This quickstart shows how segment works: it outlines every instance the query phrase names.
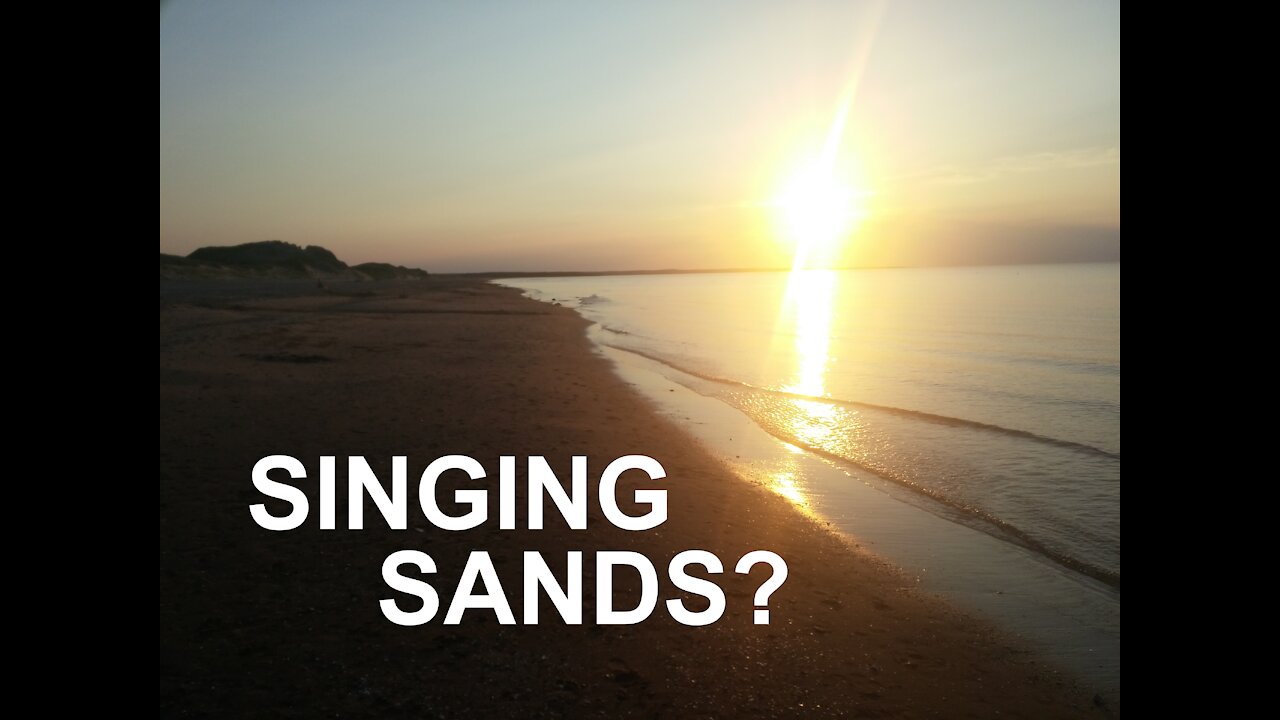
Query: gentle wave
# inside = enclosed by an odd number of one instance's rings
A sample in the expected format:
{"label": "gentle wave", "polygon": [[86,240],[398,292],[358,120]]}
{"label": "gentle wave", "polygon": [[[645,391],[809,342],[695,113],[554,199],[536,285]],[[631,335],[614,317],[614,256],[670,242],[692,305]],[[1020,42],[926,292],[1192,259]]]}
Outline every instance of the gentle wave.
{"label": "gentle wave", "polygon": [[[920,494],[959,514],[967,525],[998,536],[1039,554],[1063,566],[1098,580],[1116,589],[1120,588],[1120,572],[1087,561],[1056,547],[1016,524],[981,506],[907,476],[881,463],[868,462],[805,440],[775,423],[756,416],[751,407],[731,397],[721,397],[742,410],[767,432],[778,439],[832,461],[847,464]],[[605,346],[641,357],[697,379],[720,386],[745,390],[750,394],[819,402],[883,412],[903,418],[959,428],[997,433],[1007,436],[1119,461],[1119,455],[1084,444],[1046,437],[1025,431],[924,412],[848,400],[825,398],[758,387],[747,383],[703,373],[647,352],[601,341]],[[705,393],[690,385],[695,392]]]}
{"label": "gentle wave", "polygon": [[[689,375],[711,382],[745,388],[752,391],[780,397],[817,401],[848,407],[872,409],[932,423],[978,429],[1118,460],[1121,454],[1083,443],[1051,437],[1019,429],[905,408],[889,406],[847,399],[808,395],[758,386],[738,380],[716,376],[688,368],[670,360],[644,351],[605,342],[606,346],[643,357]],[[617,334],[630,334],[623,331],[604,328]]]}

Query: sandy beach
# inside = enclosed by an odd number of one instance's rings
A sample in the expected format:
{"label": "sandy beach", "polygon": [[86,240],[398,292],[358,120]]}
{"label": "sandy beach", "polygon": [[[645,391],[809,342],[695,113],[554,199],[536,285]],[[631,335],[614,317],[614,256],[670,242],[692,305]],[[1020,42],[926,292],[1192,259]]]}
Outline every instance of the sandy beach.
{"label": "sandy beach", "polygon": [[[585,337],[586,321],[569,309],[539,303],[478,279],[435,277],[428,281],[317,285],[316,281],[162,281],[160,317],[160,708],[162,717],[362,717],[1107,717],[1119,713],[993,628],[916,589],[915,582],[794,509],[783,498],[736,476],[617,377]],[[523,553],[538,550],[559,577],[570,551],[584,552],[584,624],[567,626],[544,597],[539,625],[500,625],[490,610],[470,609],[456,626],[441,621],[471,551],[489,552],[517,621],[523,614]],[[676,552],[707,549],[730,566],[748,550],[769,549],[786,559],[790,577],[769,601],[770,625],[752,625],[752,598],[763,574],[715,576],[728,598],[724,617],[702,628],[677,624],[663,607],[665,599],[692,596],[672,586],[664,569]],[[364,530],[347,530],[345,472],[338,473],[337,530],[319,528],[317,477],[320,456],[363,456],[386,483],[394,456],[406,456],[411,490],[407,530],[390,530],[367,501]],[[481,483],[441,482],[441,498],[454,488],[493,487],[489,523],[457,533],[432,527],[417,505],[416,480],[428,463],[447,454],[475,457],[490,475]],[[636,625],[595,624],[594,554],[605,549],[639,552],[658,568],[659,604],[652,616]],[[628,533],[606,521],[595,493],[600,473],[611,460],[636,453],[659,460],[668,476],[657,483],[623,475],[622,497],[639,487],[668,490],[668,520],[653,530]],[[572,455],[588,456],[588,528],[571,530],[548,501],[546,530],[528,530],[523,484],[525,457],[541,455],[567,484]],[[419,549],[434,558],[441,611],[431,622],[413,628],[394,625],[382,615],[379,599],[412,601],[384,584],[380,569],[389,553]],[[297,530],[271,533],[252,521],[249,506],[264,502],[278,515],[288,508],[256,491],[250,475],[258,459],[281,453],[304,463],[312,514]],[[495,494],[500,455],[518,458],[517,530],[498,529]],[[615,606],[633,607],[641,594],[636,576],[623,570],[617,575]]]}

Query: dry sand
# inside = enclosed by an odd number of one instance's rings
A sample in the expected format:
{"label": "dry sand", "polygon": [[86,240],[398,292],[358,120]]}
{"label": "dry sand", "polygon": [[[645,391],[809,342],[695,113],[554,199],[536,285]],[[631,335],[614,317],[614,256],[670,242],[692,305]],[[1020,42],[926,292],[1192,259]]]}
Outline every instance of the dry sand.
{"label": "dry sand", "polygon": [[[913,582],[804,517],[778,496],[736,477],[617,378],[584,337],[585,321],[571,311],[522,298],[513,290],[464,279],[437,278],[423,283],[368,283],[323,289],[312,283],[162,283],[160,321],[160,707],[162,716],[393,717],[1106,717],[1118,709],[1101,707],[1065,678],[982,623],[913,588]],[[450,453],[475,457],[496,479],[499,455],[526,456],[543,454],[567,483],[571,455],[589,456],[589,529],[570,531],[548,502],[548,530],[499,530],[495,519],[472,531],[448,532],[431,527],[416,506],[416,478],[429,461]],[[469,610],[459,626],[442,625],[443,613],[471,550],[489,551],[518,621],[522,614],[522,552],[538,549],[560,573],[567,550],[585,551],[585,624],[567,627],[544,599],[539,626],[499,625],[489,610]],[[765,574],[717,576],[729,599],[723,619],[703,628],[676,624],[660,601],[682,595],[666,579],[665,566],[675,552],[708,549],[730,567],[746,550],[772,549],[788,561],[790,578],[771,598],[771,625],[752,625],[752,596]],[[339,474],[338,530],[318,530],[315,479],[321,455],[364,456],[388,485],[392,455],[408,456],[411,506],[408,531],[390,531],[367,502],[365,531],[346,530],[345,474]],[[669,497],[669,520],[650,532],[625,532],[607,524],[594,495],[603,465],[628,453],[651,455],[666,468]],[[654,562],[661,582],[659,606],[649,620],[633,626],[599,626],[593,621],[593,556],[600,549],[640,551]],[[250,481],[255,461],[269,454],[290,454],[308,466],[312,516],[296,531],[270,532],[253,523],[248,506],[265,500]],[[381,616],[378,600],[396,596],[380,578],[384,557],[400,549],[420,549],[435,558],[442,608],[432,623],[398,627]],[[635,605],[639,582],[619,572],[618,606]]]}

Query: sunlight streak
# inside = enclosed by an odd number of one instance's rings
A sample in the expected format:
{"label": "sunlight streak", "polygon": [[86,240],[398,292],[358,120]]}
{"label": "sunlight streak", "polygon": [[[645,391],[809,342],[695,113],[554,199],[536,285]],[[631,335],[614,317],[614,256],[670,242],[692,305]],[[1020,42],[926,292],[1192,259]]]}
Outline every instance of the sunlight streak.
{"label": "sunlight streak", "polygon": [[843,245],[868,215],[867,199],[870,194],[865,190],[857,172],[841,159],[841,150],[850,115],[884,8],[882,2],[872,6],[869,21],[861,27],[861,36],[852,45],[858,49],[848,74],[850,79],[842,91],[833,117],[820,150],[815,155],[794,164],[770,201],[782,240],[794,244],[792,270],[838,267],[841,263]]}
{"label": "sunlight streak", "polygon": [[[825,378],[830,360],[831,335],[834,318],[834,306],[838,272],[830,270],[795,270],[790,275],[783,313],[792,326],[793,346],[796,368],[792,381],[780,389],[788,392],[820,398],[825,394]],[[820,445],[832,434],[836,411],[832,405],[816,400],[795,399],[791,401],[800,412],[796,415],[791,429],[798,438],[811,445]]]}

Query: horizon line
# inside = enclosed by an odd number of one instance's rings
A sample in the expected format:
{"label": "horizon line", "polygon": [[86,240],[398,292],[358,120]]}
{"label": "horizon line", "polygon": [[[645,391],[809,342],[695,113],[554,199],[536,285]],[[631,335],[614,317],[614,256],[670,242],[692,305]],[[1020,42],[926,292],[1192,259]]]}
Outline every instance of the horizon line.
{"label": "horizon line", "polygon": [[[427,271],[434,276],[509,278],[528,277],[564,277],[679,274],[715,274],[738,273],[793,272],[797,268],[778,267],[774,268],[757,268],[647,269],[625,270],[503,271],[437,272]],[[835,271],[854,270],[911,269],[965,267],[1004,267],[1024,265],[1097,264],[1121,263],[1119,258],[1112,260],[1075,260],[1028,262],[921,265],[885,265],[849,266],[825,268],[802,268],[806,270],[831,270]]]}

